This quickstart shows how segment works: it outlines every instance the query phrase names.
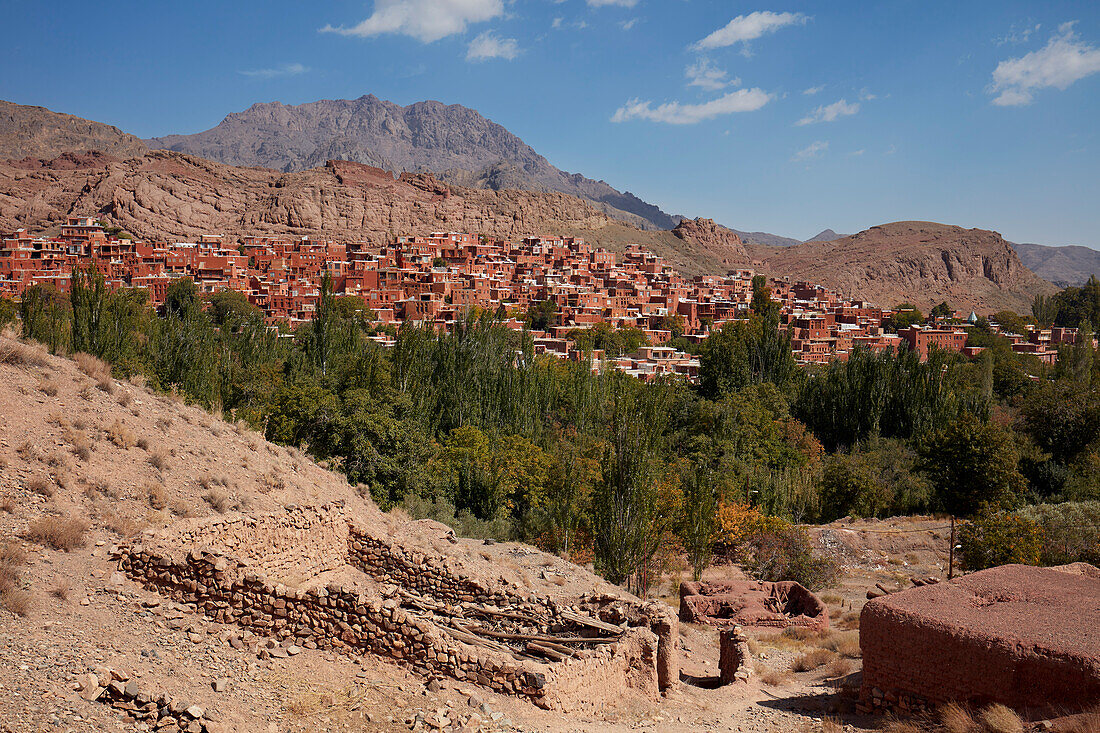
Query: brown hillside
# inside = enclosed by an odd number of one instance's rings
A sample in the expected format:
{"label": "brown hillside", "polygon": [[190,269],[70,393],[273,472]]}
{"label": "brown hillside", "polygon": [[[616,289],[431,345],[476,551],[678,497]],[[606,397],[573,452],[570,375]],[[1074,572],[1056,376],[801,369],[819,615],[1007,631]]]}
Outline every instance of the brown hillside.
{"label": "brown hillside", "polygon": [[68,151],[98,151],[122,158],[141,155],[148,149],[138,137],[123,132],[113,126],[66,114],[54,112],[43,107],[22,105],[0,100],[0,159],[11,158],[38,157],[52,158]]}
{"label": "brown hillside", "polygon": [[397,178],[385,170],[355,163],[331,161],[323,167],[294,173],[226,165],[179,153],[152,151],[124,162],[101,154],[0,162],[0,231],[24,227],[34,231],[56,227],[68,215],[96,215],[141,237],[153,239],[188,238],[204,233],[218,233],[232,237],[251,234],[320,235],[347,240],[369,240],[379,244],[395,233],[427,233],[433,231],[470,231],[497,237],[519,237],[531,234],[574,234],[619,251],[630,241],[645,244],[688,274],[719,272],[743,263],[744,253],[728,246],[721,236],[685,240],[668,231],[646,231],[618,222],[586,201],[562,193],[464,188],[443,183],[429,174],[406,173]]}
{"label": "brown hillside", "polygon": [[844,294],[886,306],[908,301],[925,310],[945,300],[956,309],[989,312],[1005,309],[1028,313],[1034,294],[1054,292],[1055,287],[1026,268],[1010,245],[996,232],[927,222],[907,221],[876,226],[854,235],[827,242],[809,242],[786,248],[751,247],[750,251],[761,269],[771,274],[809,280],[837,289]]}

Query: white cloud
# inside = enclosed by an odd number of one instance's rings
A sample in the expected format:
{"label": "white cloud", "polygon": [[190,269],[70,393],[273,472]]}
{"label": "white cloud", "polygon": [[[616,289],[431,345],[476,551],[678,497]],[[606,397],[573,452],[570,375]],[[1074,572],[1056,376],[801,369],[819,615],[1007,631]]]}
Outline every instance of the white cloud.
{"label": "white cloud", "polygon": [[248,77],[266,79],[288,76],[296,76],[308,72],[309,68],[299,63],[289,63],[277,67],[249,70],[243,70],[238,73]]}
{"label": "white cloud", "polygon": [[877,95],[871,92],[865,87],[859,92],[859,99],[862,101],[868,101],[872,100],[877,99]]}
{"label": "white cloud", "polygon": [[726,70],[716,67],[709,59],[702,59],[695,63],[685,68],[685,76],[689,81],[689,86],[697,86],[709,91],[714,91],[729,86],[735,86],[740,83],[740,79],[727,79],[728,74]]}
{"label": "white cloud", "polygon": [[841,99],[834,103],[829,105],[823,105],[818,107],[806,117],[799,120],[796,124],[801,126],[811,124],[825,122],[831,122],[841,117],[853,115],[859,111],[860,107],[860,103],[847,103],[845,99]]}
{"label": "white cloud", "polygon": [[557,30],[562,28],[564,20],[562,17],[555,17],[552,22],[551,28]]}
{"label": "white cloud", "polygon": [[820,85],[805,89],[802,93],[804,95],[815,95],[817,94],[825,89],[825,85]]}
{"label": "white cloud", "polygon": [[737,16],[725,26],[713,32],[691,46],[696,50],[705,50],[725,47],[755,39],[789,25],[804,24],[809,18],[800,13],[757,11],[746,15]]}
{"label": "white cloud", "polygon": [[592,7],[617,6],[631,8],[635,6],[638,0],[587,0],[588,7]]}
{"label": "white cloud", "polygon": [[740,112],[753,111],[761,108],[771,99],[771,95],[758,88],[737,90],[705,103],[697,104],[684,104],[675,101],[662,104],[654,108],[651,102],[634,99],[629,101],[615,112],[611,119],[612,122],[622,122],[634,119],[641,119],[670,124],[693,124],[722,115]]}
{"label": "white cloud", "polygon": [[1073,29],[1074,22],[1061,24],[1058,31],[1043,48],[1020,57],[1001,61],[993,72],[993,80],[987,91],[998,95],[991,101],[999,106],[1017,106],[1032,103],[1034,92],[1043,88],[1052,87],[1063,90],[1079,80],[1100,71],[1100,50],[1079,40]]}
{"label": "white cloud", "polygon": [[1021,29],[1014,24],[1005,36],[995,39],[996,45],[1014,44],[1025,43],[1029,40],[1030,36],[1041,28],[1041,24],[1037,24],[1033,26],[1026,26]]}
{"label": "white cloud", "polygon": [[466,57],[467,61],[483,61],[496,58],[512,60],[520,53],[516,39],[510,38],[500,38],[491,31],[486,31],[474,38],[469,45]]}
{"label": "white cloud", "polygon": [[815,141],[806,147],[798,151],[792,156],[791,160],[797,162],[804,161],[821,157],[828,149],[830,143],[821,141]]}
{"label": "white cloud", "polygon": [[629,20],[620,22],[619,24],[623,30],[630,30],[637,25],[640,19],[636,17]]}
{"label": "white cloud", "polygon": [[373,14],[353,27],[336,27],[329,25],[322,28],[321,32],[332,32],[350,36],[367,37],[388,33],[407,35],[426,43],[432,42],[447,36],[464,32],[468,24],[484,22],[503,15],[504,11],[503,0],[375,0]]}

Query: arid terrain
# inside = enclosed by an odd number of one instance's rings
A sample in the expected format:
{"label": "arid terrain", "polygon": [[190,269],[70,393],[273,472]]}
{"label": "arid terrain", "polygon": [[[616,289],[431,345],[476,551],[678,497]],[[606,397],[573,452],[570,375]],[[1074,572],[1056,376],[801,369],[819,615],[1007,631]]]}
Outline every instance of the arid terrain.
{"label": "arid terrain", "polygon": [[[0,535],[6,538],[5,561],[17,577],[0,612],[0,730],[135,730],[134,723],[108,705],[83,699],[75,684],[88,672],[134,680],[206,709],[214,727],[229,730],[404,730],[445,720],[452,730],[708,730],[775,731],[818,727],[821,717],[842,715],[846,725],[872,727],[875,720],[843,716],[833,687],[824,681],[858,669],[858,615],[868,587],[939,572],[942,568],[941,521],[840,523],[819,529],[822,547],[836,551],[848,569],[842,585],[821,594],[832,610],[834,631],[804,639],[790,633],[752,632],[755,675],[749,683],[717,688],[717,631],[685,623],[681,628],[683,681],[656,702],[624,695],[621,703],[563,717],[516,698],[446,679],[431,683],[381,659],[310,649],[273,657],[260,650],[262,639],[233,625],[216,623],[137,585],[118,571],[111,549],[145,530],[168,526],[182,518],[268,511],[282,505],[318,505],[341,499],[353,510],[388,525],[411,545],[431,542],[431,526],[380,513],[338,475],[320,468],[295,450],[272,445],[256,433],[129,382],[113,380],[94,362],[64,360],[4,337],[0,379]],[[547,585],[547,577],[563,592],[613,590],[590,572],[526,546],[459,539],[451,551],[474,572],[503,574],[517,584]],[[707,578],[741,577],[736,566],[709,569]]]}

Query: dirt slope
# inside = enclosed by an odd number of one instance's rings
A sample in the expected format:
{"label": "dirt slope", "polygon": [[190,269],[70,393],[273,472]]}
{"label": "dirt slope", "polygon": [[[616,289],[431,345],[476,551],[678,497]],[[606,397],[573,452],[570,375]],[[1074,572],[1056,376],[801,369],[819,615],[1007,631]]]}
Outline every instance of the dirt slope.
{"label": "dirt slope", "polygon": [[[262,512],[283,505],[318,505],[343,498],[349,509],[381,526],[408,546],[439,546],[440,525],[383,515],[337,475],[326,471],[295,451],[267,443],[261,436],[133,384],[81,372],[74,363],[0,337],[0,565],[16,568],[17,582],[0,597],[0,732],[59,729],[72,731],[139,730],[131,720],[107,705],[83,699],[74,684],[83,675],[111,670],[151,691],[162,691],[205,709],[215,731],[411,730],[419,720],[446,717],[445,730],[629,731],[639,729],[702,732],[733,726],[756,733],[808,725],[832,703],[822,669],[784,677],[777,687],[713,688],[704,683],[718,672],[715,630],[687,625],[680,632],[685,682],[656,703],[624,695],[616,706],[568,716],[541,710],[527,702],[445,679],[434,685],[380,660],[308,648],[288,657],[258,658],[254,646],[262,640],[235,626],[216,623],[144,589],[118,572],[111,547],[139,531],[165,526],[184,516],[212,516],[222,511]],[[470,572],[505,577],[534,591],[622,593],[587,571],[523,545],[459,540],[444,544]],[[66,552],[35,533],[44,517],[56,526],[71,518],[86,527]],[[760,663],[782,668],[798,653],[801,641],[760,639]],[[714,569],[709,578],[737,570]]]}

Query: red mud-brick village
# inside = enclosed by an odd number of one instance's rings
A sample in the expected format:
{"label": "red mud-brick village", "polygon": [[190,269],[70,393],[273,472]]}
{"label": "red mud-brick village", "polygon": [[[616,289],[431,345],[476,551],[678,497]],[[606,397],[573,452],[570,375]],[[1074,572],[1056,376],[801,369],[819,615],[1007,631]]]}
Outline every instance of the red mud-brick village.
{"label": "red mud-brick village", "polygon": [[[28,287],[43,283],[66,293],[74,268],[96,267],[111,288],[143,288],[154,306],[162,305],[172,280],[189,277],[205,293],[228,289],[244,293],[272,325],[283,323],[293,327],[312,318],[325,274],[330,277],[335,294],[358,297],[380,325],[429,322],[446,331],[474,307],[495,311],[512,328],[521,329],[529,305],[551,301],[555,307],[544,329],[533,332],[536,351],[566,359],[584,358],[574,341],[575,332],[603,323],[613,328],[637,328],[650,343],[629,354],[607,359],[600,350],[593,351],[594,368],[611,367],[645,379],[674,374],[696,379],[698,360],[666,344],[677,335],[695,343],[726,322],[746,318],[753,295],[753,270],[743,269],[686,279],[660,257],[637,245],[628,245],[622,257],[575,237],[529,236],[519,242],[495,240],[468,233],[432,233],[426,236],[399,235],[382,248],[363,242],[338,242],[312,238],[244,237],[234,245],[213,233],[192,242],[144,242],[106,231],[94,218],[72,216],[55,237],[34,236],[22,229],[3,235],[0,244],[0,295],[17,299]],[[931,347],[956,351],[966,350],[967,330],[959,325],[915,325],[889,333],[885,326],[896,311],[847,297],[816,284],[782,278],[768,279],[771,297],[780,304],[781,326],[790,330],[794,355],[803,365],[845,358],[855,347],[894,351],[904,341],[925,359]],[[1014,350],[1053,364],[1059,345],[1076,342],[1076,328],[1052,328],[1007,335]]]}

